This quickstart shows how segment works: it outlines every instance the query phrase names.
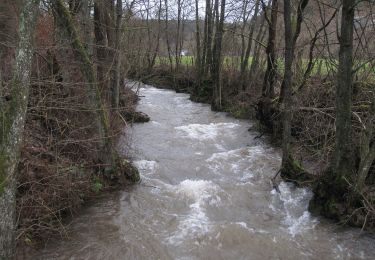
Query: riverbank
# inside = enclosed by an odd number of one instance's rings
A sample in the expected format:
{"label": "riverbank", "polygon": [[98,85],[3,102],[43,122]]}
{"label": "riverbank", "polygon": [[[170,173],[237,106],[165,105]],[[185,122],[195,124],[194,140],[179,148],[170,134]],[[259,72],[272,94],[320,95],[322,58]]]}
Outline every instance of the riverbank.
{"label": "riverbank", "polygon": [[[101,197],[106,193],[130,184],[125,177],[108,178],[105,172],[105,166],[97,158],[97,132],[92,122],[92,113],[85,106],[85,97],[77,87],[70,92],[70,99],[66,98],[69,92],[68,88],[52,89],[45,85],[40,86],[33,86],[30,97],[30,101],[25,128],[25,136],[20,158],[17,197],[17,217],[18,228],[16,236],[19,251],[27,251],[30,246],[34,247],[55,236],[67,237],[65,219],[75,216],[79,209],[88,202],[93,201]],[[126,135],[127,127],[134,123],[149,121],[147,115],[136,112],[135,107],[138,101],[138,96],[128,88],[122,88],[120,95],[120,109],[110,112],[111,135],[112,143],[117,144],[119,136]],[[126,162],[127,171],[136,171],[130,160],[123,155]],[[40,99],[39,92],[50,93],[46,98]],[[63,97],[64,102],[57,102]]]}
{"label": "riverbank", "polygon": [[[324,178],[327,171],[334,147],[335,125],[334,85],[335,79],[328,77],[323,78],[313,77],[307,83],[305,87],[299,90],[295,95],[295,108],[292,121],[292,154],[295,159],[293,173],[282,176],[285,180],[293,182],[303,186],[307,185],[313,188]],[[271,135],[272,142],[276,145],[280,145],[281,139],[281,119],[277,100],[273,100],[269,107],[273,110],[272,117],[266,119],[259,112],[258,105],[261,97],[262,75],[255,77],[246,90],[239,90],[239,74],[235,71],[223,71],[221,76],[222,82],[222,107],[220,111],[227,112],[236,118],[255,119],[257,123],[256,128],[262,134]],[[149,74],[139,74],[137,78],[143,82],[161,88],[173,89],[177,92],[182,92],[190,94],[190,99],[194,101],[212,104],[212,83],[204,80],[199,84],[193,67],[186,67],[177,72],[171,71],[169,67],[158,66]],[[325,215],[341,224],[374,230],[375,226],[375,213],[372,209],[374,202],[372,202],[374,177],[367,180],[368,188],[366,193],[362,195],[368,202],[366,207],[348,202],[343,202],[334,206],[340,208],[338,215],[333,216]],[[371,103],[370,97],[366,96],[366,90],[370,85],[355,83],[353,97],[353,114],[358,116],[353,118],[353,138],[356,142],[354,150],[359,150],[361,130],[363,123],[358,115],[366,116],[367,103]],[[354,160],[359,162],[359,151]],[[314,212],[316,208],[309,208]],[[324,215],[324,211],[320,213]]]}

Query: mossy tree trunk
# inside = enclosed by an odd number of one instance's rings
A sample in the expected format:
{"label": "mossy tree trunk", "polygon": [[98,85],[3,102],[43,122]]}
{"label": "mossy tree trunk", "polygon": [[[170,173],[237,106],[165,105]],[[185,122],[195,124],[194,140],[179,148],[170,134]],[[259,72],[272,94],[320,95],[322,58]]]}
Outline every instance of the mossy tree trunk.
{"label": "mossy tree trunk", "polygon": [[276,79],[277,66],[276,59],[275,40],[276,42],[276,29],[278,17],[278,0],[272,0],[271,10],[269,18],[267,8],[263,2],[263,9],[266,20],[268,24],[268,41],[266,49],[267,62],[267,66],[264,78],[262,93],[262,97],[267,98],[274,98],[274,86]]}
{"label": "mossy tree trunk", "polygon": [[274,132],[273,119],[273,114],[274,108],[273,99],[275,95],[274,86],[276,81],[277,71],[276,52],[275,48],[276,34],[276,29],[278,17],[278,0],[272,0],[271,9],[270,13],[268,10],[269,9],[262,1],[262,6],[264,14],[265,19],[268,25],[268,40],[266,49],[267,65],[264,77],[262,89],[262,96],[258,103],[257,117],[260,121],[270,132]]}
{"label": "mossy tree trunk", "polygon": [[291,129],[292,105],[292,96],[291,96],[293,72],[292,69],[294,57],[293,33],[292,22],[292,17],[291,0],[284,0],[284,10],[285,44],[285,59],[284,78],[282,83],[282,87],[284,90],[284,96],[282,104],[281,102],[282,120],[283,126],[282,149],[282,159],[281,174],[286,173],[288,174],[290,170],[288,166],[292,160],[290,150]]}
{"label": "mossy tree trunk", "polygon": [[19,32],[20,38],[16,52],[16,58],[12,81],[11,98],[10,103],[3,107],[0,116],[1,127],[0,132],[0,259],[11,259],[14,253],[15,211],[16,175],[16,171],[19,155],[19,150],[22,140],[22,136],[26,115],[29,94],[29,90],[31,70],[31,65],[33,54],[32,37],[33,37],[39,6],[39,0],[25,1],[20,17],[19,28]]}
{"label": "mossy tree trunk", "polygon": [[101,152],[100,156],[102,161],[107,164],[106,171],[111,178],[115,172],[116,175],[125,174],[127,178],[134,182],[139,181],[139,173],[133,168],[129,168],[130,166],[128,162],[120,159],[110,138],[110,126],[107,112],[104,106],[101,95],[100,90],[95,77],[94,68],[88,56],[87,52],[79,38],[71,16],[64,4],[62,0],[51,1],[57,19],[62,26],[66,29],[67,33],[71,38],[71,46],[75,52],[75,56],[79,59],[82,65],[80,67],[82,73],[86,79],[87,96],[95,113],[96,122],[102,143],[101,144]]}
{"label": "mossy tree trunk", "polygon": [[354,9],[356,4],[356,0],[342,0],[341,33],[339,39],[340,44],[339,57],[339,63],[337,75],[336,94],[336,119],[335,126],[336,130],[334,155],[330,169],[314,190],[314,196],[310,203],[310,209],[315,212],[339,220],[352,213],[351,200],[352,193],[349,183],[354,183],[354,164],[352,146],[352,121],[351,123],[352,110],[353,52]]}
{"label": "mossy tree trunk", "polygon": [[280,97],[282,117],[282,150],[283,154],[282,158],[281,175],[289,179],[302,179],[303,177],[297,175],[303,175],[304,171],[299,167],[294,167],[300,164],[294,162],[290,149],[291,135],[291,127],[293,104],[292,92],[293,82],[293,65],[295,58],[295,48],[300,32],[303,19],[303,13],[309,1],[310,0],[302,0],[298,2],[297,19],[294,29],[292,25],[292,9],[291,0],[284,0],[284,11],[285,43],[285,56],[284,76],[282,84]]}

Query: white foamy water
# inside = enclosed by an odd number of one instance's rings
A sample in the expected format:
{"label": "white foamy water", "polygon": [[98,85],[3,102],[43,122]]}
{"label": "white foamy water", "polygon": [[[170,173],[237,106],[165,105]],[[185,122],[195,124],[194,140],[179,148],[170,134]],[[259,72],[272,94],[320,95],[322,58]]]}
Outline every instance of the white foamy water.
{"label": "white foamy water", "polygon": [[138,160],[133,162],[136,167],[143,173],[145,173],[149,174],[154,172],[157,165],[157,163],[156,161],[142,160]]}
{"label": "white foamy water", "polygon": [[212,139],[216,138],[219,134],[228,134],[232,133],[235,128],[239,127],[239,125],[234,123],[212,123],[208,124],[192,124],[181,126],[175,127],[176,130],[184,132],[185,136],[189,138],[196,139],[204,140],[208,139]]}
{"label": "white foamy water", "polygon": [[314,228],[319,221],[315,218],[311,217],[311,214],[307,211],[308,206],[308,202],[312,196],[312,192],[305,188],[295,188],[293,184],[281,182],[279,186],[280,193],[272,189],[273,203],[270,204],[270,207],[275,211],[284,215],[283,223],[286,227],[288,231],[293,237]]}
{"label": "white foamy water", "polygon": [[217,196],[218,187],[213,182],[204,180],[193,180],[190,179],[182,181],[179,185],[173,187],[177,194],[182,195],[188,200],[190,211],[181,218],[176,232],[168,238],[168,243],[179,245],[188,238],[197,238],[209,232],[211,223],[206,214],[205,205],[218,206],[221,200],[219,196]]}
{"label": "white foamy water", "polygon": [[247,181],[251,179],[255,175],[259,175],[263,173],[265,169],[269,169],[273,167],[277,170],[279,166],[280,160],[279,156],[274,154],[274,151],[264,148],[260,146],[252,146],[228,151],[215,153],[210,156],[206,161],[210,170],[217,174],[221,174],[226,172],[230,172],[236,174],[240,181]]}

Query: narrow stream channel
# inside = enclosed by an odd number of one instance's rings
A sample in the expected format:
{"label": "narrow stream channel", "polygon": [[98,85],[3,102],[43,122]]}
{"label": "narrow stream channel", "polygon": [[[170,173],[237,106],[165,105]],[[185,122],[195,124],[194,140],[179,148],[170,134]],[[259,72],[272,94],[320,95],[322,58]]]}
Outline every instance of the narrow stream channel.
{"label": "narrow stream channel", "polygon": [[254,138],[259,133],[248,131],[253,122],[233,119],[225,114],[212,112],[208,105],[190,102],[188,95],[158,89],[144,85],[140,90],[141,100],[137,108],[152,117],[149,123],[134,125],[127,139],[119,144],[125,149],[125,143],[131,143],[131,153],[141,173],[143,181],[140,185],[115,193],[87,208],[75,219],[69,228],[71,236],[68,240],[50,242],[33,259],[257,259],[375,259],[375,238],[356,229],[345,229],[309,214],[307,210],[308,202],[312,195],[308,189],[295,188],[286,182],[280,185],[281,194],[272,190],[270,179],[278,170],[281,160],[280,153],[263,140]]}

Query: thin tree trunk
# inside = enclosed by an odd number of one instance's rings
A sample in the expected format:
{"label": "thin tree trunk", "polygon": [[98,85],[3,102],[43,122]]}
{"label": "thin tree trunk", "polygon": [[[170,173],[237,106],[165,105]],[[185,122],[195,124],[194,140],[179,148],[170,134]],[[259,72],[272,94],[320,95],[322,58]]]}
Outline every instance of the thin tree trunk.
{"label": "thin tree trunk", "polygon": [[219,3],[218,5],[218,0],[215,0],[215,12],[217,16],[216,19],[216,28],[214,45],[213,50],[213,54],[212,75],[214,84],[213,97],[213,101],[212,106],[216,109],[221,109],[222,105],[222,92],[220,79],[221,65],[221,50],[224,27],[225,4],[226,4],[225,0],[221,0],[221,5],[220,16],[218,9]]}
{"label": "thin tree trunk", "polygon": [[247,73],[247,68],[248,66],[251,49],[252,47],[254,30],[256,25],[257,16],[259,11],[260,0],[256,0],[254,13],[252,18],[250,22],[250,29],[249,33],[248,42],[244,56],[244,57],[241,64],[240,73],[240,82],[242,90],[246,90],[246,82],[247,78],[246,77]]}
{"label": "thin tree trunk", "polygon": [[156,45],[152,55],[151,62],[149,65],[148,71],[150,74],[155,64],[156,58],[159,51],[160,42],[161,26],[161,12],[162,0],[159,0],[158,20],[158,30],[157,34]]}
{"label": "thin tree trunk", "polygon": [[[200,32],[199,19],[199,0],[195,0],[195,12],[196,32],[196,65],[195,63],[197,73],[198,83],[195,88],[199,87],[201,80],[202,75],[201,52]],[[195,89],[195,92],[197,92],[197,89]]]}
{"label": "thin tree trunk", "polygon": [[213,29],[212,14],[211,0],[206,0],[206,4],[207,20],[207,33],[205,45],[206,52],[205,61],[204,72],[205,74],[209,74],[211,70],[213,56],[212,58],[212,33]]}
{"label": "thin tree trunk", "polygon": [[272,0],[271,9],[271,16],[269,19],[267,9],[268,9],[262,1],[262,6],[264,13],[264,17],[268,24],[268,41],[266,49],[267,68],[264,77],[263,85],[262,90],[262,98],[259,100],[258,105],[257,117],[262,123],[268,129],[273,133],[275,133],[274,124],[273,120],[274,108],[273,99],[275,94],[274,87],[276,79],[277,73],[276,53],[275,46],[276,34],[276,30],[278,15],[278,0]]}
{"label": "thin tree trunk", "polygon": [[122,14],[122,0],[117,0],[116,7],[116,16],[115,35],[114,52],[115,50],[114,61],[114,66],[113,64],[114,69],[112,71],[112,107],[117,108],[118,108],[119,104],[120,81],[120,70],[121,66],[120,53],[120,42],[121,36]]}
{"label": "thin tree trunk", "polygon": [[96,49],[97,67],[97,80],[102,91],[104,91],[106,87],[105,80],[105,66],[107,54],[106,50],[107,44],[106,37],[105,22],[105,8],[103,0],[94,0],[94,28]]}
{"label": "thin tree trunk", "polygon": [[[302,21],[303,21],[303,13],[309,1],[310,0],[300,0],[298,4],[296,24],[296,25],[295,29],[291,28],[291,33],[290,37],[293,37],[290,39],[288,39],[288,44],[290,44],[290,46],[286,46],[286,48],[292,48],[292,52],[293,54],[291,58],[292,58],[292,63],[293,65],[295,48],[297,40],[300,34]],[[286,95],[284,87],[285,86],[284,81],[281,87],[279,102],[280,103],[282,103],[285,96]],[[290,16],[292,15],[290,10]],[[294,29],[294,34],[293,32]]]}
{"label": "thin tree trunk", "polygon": [[278,0],[272,0],[271,11],[271,18],[269,19],[267,15],[267,7],[263,6],[264,13],[269,26],[268,38],[268,42],[266,50],[267,60],[267,68],[265,73],[262,94],[263,97],[272,98],[274,97],[274,83],[275,85],[277,67],[276,60],[275,46],[276,34],[276,29],[278,14]]}
{"label": "thin tree trunk", "polygon": [[250,67],[249,76],[250,79],[253,79],[252,82],[257,82],[255,79],[257,75],[258,67],[259,69],[259,64],[261,49],[262,45],[259,43],[263,42],[264,39],[266,34],[266,29],[264,25],[265,25],[265,19],[263,15],[262,19],[261,24],[260,24],[258,33],[256,37],[256,44],[253,53],[253,59]]}
{"label": "thin tree trunk", "polygon": [[172,71],[173,69],[173,62],[171,52],[171,50],[169,38],[168,18],[168,0],[164,0],[165,2],[165,10],[166,14],[165,21],[165,33],[167,48],[169,61],[170,63],[170,67]]}
{"label": "thin tree trunk", "polygon": [[175,55],[176,69],[178,72],[180,64],[180,60],[181,50],[179,49],[180,43],[180,36],[181,18],[181,8],[182,8],[181,4],[181,0],[177,0],[177,30],[175,46]]}
{"label": "thin tree trunk", "polygon": [[291,0],[284,0],[284,16],[285,38],[285,54],[284,77],[283,81],[284,97],[282,105],[281,103],[282,119],[283,128],[282,135],[283,133],[282,142],[282,174],[285,170],[288,174],[291,157],[290,150],[291,127],[292,107],[292,83],[293,73],[292,69],[294,57],[293,30],[291,20],[292,15],[291,4]]}
{"label": "thin tree trunk", "polygon": [[33,37],[40,0],[34,0],[32,1],[25,1],[20,18],[19,29],[20,39],[16,53],[16,57],[15,66],[12,83],[12,99],[6,112],[0,115],[0,121],[2,125],[0,132],[0,229],[0,259],[11,259],[14,253],[15,245],[14,241],[15,223],[15,217],[16,169],[18,164],[19,152],[26,115],[29,93],[29,88],[31,72],[31,65],[33,54],[32,37]]}

